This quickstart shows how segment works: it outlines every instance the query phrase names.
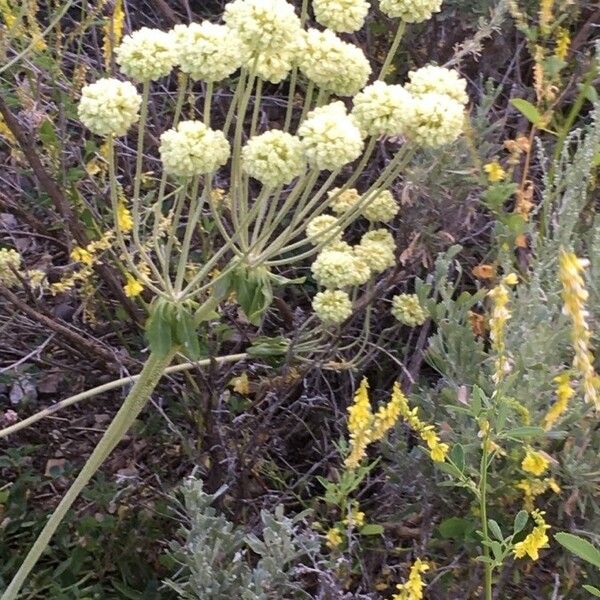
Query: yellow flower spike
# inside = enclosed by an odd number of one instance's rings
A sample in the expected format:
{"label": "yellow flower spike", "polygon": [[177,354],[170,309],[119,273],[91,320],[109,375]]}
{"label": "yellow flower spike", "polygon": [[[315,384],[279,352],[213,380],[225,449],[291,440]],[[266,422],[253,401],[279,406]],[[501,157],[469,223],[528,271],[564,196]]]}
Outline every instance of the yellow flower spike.
{"label": "yellow flower spike", "polygon": [[490,183],[496,183],[502,181],[506,178],[506,172],[497,160],[484,165],[484,170]]}
{"label": "yellow flower spike", "polygon": [[372,439],[375,441],[382,439],[387,432],[396,424],[404,408],[409,406],[398,382],[397,381],[394,385],[390,401],[385,405],[380,407],[375,415],[372,433]]}
{"label": "yellow flower spike", "polygon": [[397,585],[398,593],[394,595],[392,600],[423,600],[424,597],[423,592],[425,585],[421,575],[425,572],[429,570],[430,566],[425,562],[418,558],[411,566],[408,579],[406,583]]}
{"label": "yellow flower spike", "polygon": [[505,341],[505,335],[506,323],[511,317],[511,313],[508,308],[509,300],[509,291],[505,283],[509,285],[514,285],[516,275],[510,274],[504,278],[503,282],[489,291],[488,294],[492,301],[492,309],[489,321],[490,337],[492,348],[496,354],[495,367],[495,371],[492,380],[497,384],[510,372],[511,368],[506,352]]}
{"label": "yellow flower spike", "polygon": [[545,532],[551,527],[544,521],[544,512],[534,510],[531,515],[536,524],[532,532],[521,542],[515,544],[513,551],[515,558],[522,558],[528,555],[533,561],[538,560],[539,556],[539,550],[548,545],[549,539]]}
{"label": "yellow flower spike", "polygon": [[123,288],[124,291],[127,297],[135,297],[141,294],[144,288],[143,284],[132,275],[128,273],[125,275],[126,279],[126,283]]}
{"label": "yellow flower spike", "polygon": [[566,59],[571,42],[569,31],[562,27],[558,27],[557,34],[555,46],[555,56],[562,60]]}
{"label": "yellow flower spike", "polygon": [[523,470],[536,476],[540,476],[550,467],[550,463],[543,453],[536,451],[529,447],[526,452],[526,455],[521,463],[521,467]]}
{"label": "yellow flower spike", "polygon": [[71,259],[75,261],[83,264],[88,266],[93,264],[93,256],[91,252],[84,248],[77,246],[72,249],[70,255]]}
{"label": "yellow flower spike", "polygon": [[367,446],[372,440],[371,433],[371,429],[373,418],[368,392],[368,381],[364,377],[355,395],[354,402],[348,409],[348,426],[350,437],[350,455],[346,458],[345,463],[348,468],[356,468],[365,456]]}
{"label": "yellow flower spike", "polygon": [[336,549],[341,545],[343,541],[343,537],[341,532],[335,527],[331,527],[327,532],[325,537],[326,539],[326,545],[331,549]]}
{"label": "yellow flower spike", "polygon": [[552,428],[554,424],[566,411],[571,398],[575,395],[575,391],[571,385],[571,380],[569,372],[564,372],[552,380],[557,384],[556,394],[557,398],[555,402],[550,408],[544,418],[544,427],[546,431]]}
{"label": "yellow flower spike", "polygon": [[117,206],[116,215],[117,223],[120,230],[124,233],[130,232],[133,228],[134,222],[130,211],[123,202],[119,202]]}

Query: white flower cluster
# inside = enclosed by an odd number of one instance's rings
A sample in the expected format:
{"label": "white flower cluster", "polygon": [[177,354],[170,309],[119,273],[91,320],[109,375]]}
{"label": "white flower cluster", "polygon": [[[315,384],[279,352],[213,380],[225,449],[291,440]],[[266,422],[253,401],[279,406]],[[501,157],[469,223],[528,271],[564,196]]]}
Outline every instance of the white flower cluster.
{"label": "white flower cluster", "polygon": [[222,131],[211,130],[200,121],[181,121],[176,128],[163,133],[160,138],[161,142],[159,150],[165,171],[172,175],[188,177],[214,172],[218,168],[226,163],[230,154],[230,146]]}
{"label": "white flower cluster", "polygon": [[313,9],[317,22],[333,31],[351,33],[359,30],[364,24],[370,5],[366,0],[313,0]]}
{"label": "white flower cluster", "polygon": [[342,231],[338,225],[338,218],[332,215],[319,215],[310,220],[306,228],[306,237],[312,244],[317,245],[323,242],[327,241],[331,250],[331,244],[336,244],[342,241]]}
{"label": "white flower cluster", "polygon": [[[385,239],[374,239],[375,236],[369,235],[370,232],[364,235],[358,245],[354,247],[354,251],[357,256],[369,266],[373,274],[378,274],[391,267],[396,263],[394,253],[395,245],[392,236],[385,230],[374,230],[378,232],[380,237]],[[389,240],[383,235],[385,234],[389,235]]]}
{"label": "white flower cluster", "polygon": [[352,313],[352,303],[347,292],[340,290],[326,290],[316,294],[312,302],[312,306],[317,316],[326,324],[337,324],[342,322],[348,318]]}
{"label": "white flower cluster", "polygon": [[393,220],[399,211],[399,206],[395,198],[389,190],[382,190],[375,197],[365,203],[365,205],[361,211],[362,215],[368,220],[372,222],[381,222],[386,223]]}
{"label": "white flower cluster", "polygon": [[463,105],[468,104],[468,97],[466,91],[466,80],[460,77],[456,71],[442,67],[430,65],[408,72],[409,82],[405,86],[407,91],[416,96],[428,93],[436,93],[448,96]]}
{"label": "white flower cluster", "polygon": [[338,215],[342,215],[353,208],[359,201],[361,197],[357,190],[353,188],[342,191],[340,188],[333,188],[327,193],[331,203],[331,210]]}
{"label": "white flower cluster", "polygon": [[314,29],[310,29],[305,33],[304,46],[298,57],[299,68],[308,79],[312,81],[318,86],[340,96],[355,96],[365,85],[371,72],[370,64],[361,49],[343,41],[330,30],[321,31]]}
{"label": "white flower cluster", "polygon": [[433,14],[439,12],[441,9],[442,0],[380,0],[380,8],[383,13],[392,18],[400,18],[409,23],[417,23],[422,22],[431,18]]}
{"label": "white flower cluster", "polygon": [[306,163],[302,145],[299,139],[291,134],[276,130],[270,130],[258,136],[251,138],[242,150],[242,166],[245,172],[268,187],[275,187],[289,183],[304,171]]}
{"label": "white flower cluster", "polygon": [[361,134],[352,117],[347,114],[344,104],[338,101],[318,108],[310,112],[298,130],[309,164],[317,169],[334,171],[351,162],[360,156],[363,148],[363,142]]}
{"label": "white flower cluster", "polygon": [[194,22],[188,26],[184,25],[175,25],[172,34],[178,62],[182,71],[190,75],[193,79],[211,82],[222,81],[236,71],[242,65],[242,56],[241,43],[235,32],[223,25],[217,25],[206,21],[200,24]]}
{"label": "white flower cluster", "polygon": [[413,99],[410,93],[400,85],[389,85],[381,81],[376,81],[355,96],[352,114],[364,135],[387,135],[394,136],[402,134],[411,115],[411,110]]}
{"label": "white flower cluster", "polygon": [[177,61],[175,46],[170,35],[160,30],[144,27],[125,37],[115,51],[116,61],[124,74],[140,82],[156,80],[169,74]]}
{"label": "white flower cluster", "polygon": [[371,271],[368,265],[360,257],[353,253],[329,248],[325,248],[316,258],[311,267],[313,275],[318,283],[327,288],[333,289],[361,285],[367,282],[371,275]]}
{"label": "white flower cluster", "polygon": [[142,100],[132,83],[111,78],[106,78],[85,86],[82,90],[81,97],[78,107],[78,115],[83,124],[94,133],[107,136],[111,135],[120,136],[125,134],[131,125],[139,120],[139,110],[141,106]]}
{"label": "white flower cluster", "polygon": [[427,311],[422,307],[416,294],[401,294],[393,297],[392,302],[392,307],[391,311],[393,316],[402,323],[411,327],[415,327],[424,323],[428,316]]}

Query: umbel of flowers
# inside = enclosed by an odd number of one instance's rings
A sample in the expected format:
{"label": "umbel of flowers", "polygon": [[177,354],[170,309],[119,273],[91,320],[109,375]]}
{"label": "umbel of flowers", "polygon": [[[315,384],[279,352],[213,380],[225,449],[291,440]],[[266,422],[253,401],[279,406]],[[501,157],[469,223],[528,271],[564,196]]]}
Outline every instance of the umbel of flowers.
{"label": "umbel of flowers", "polygon": [[[436,150],[455,141],[462,134],[467,85],[454,71],[430,66],[409,73],[407,84],[388,84],[374,74],[362,48],[337,35],[358,30],[367,21],[369,4],[364,0],[303,0],[301,14],[286,0],[234,0],[226,5],[221,21],[177,25],[171,32],[145,28],[126,36],[114,54],[122,76],[99,79],[83,88],[77,115],[90,132],[103,138],[108,166],[114,230],[102,238],[116,246],[125,264],[124,287],[131,297],[145,292],[154,297],[146,330],[152,352],[142,373],[101,441],[42,532],[2,599],[13,600],[69,507],[136,418],[165,369],[178,351],[194,359],[198,353],[197,326],[214,318],[220,301],[234,293],[251,322],[258,324],[273,296],[272,286],[285,280],[276,272],[291,265],[306,266],[312,261],[311,274],[319,287],[312,305],[326,328],[348,318],[361,287],[395,263],[395,241],[386,227],[400,211],[389,189],[419,148]],[[150,194],[141,191],[149,186],[143,163],[150,150],[145,145],[150,103],[161,95],[155,82],[176,73],[177,90],[168,125],[158,133],[159,176]],[[423,21],[440,9],[440,0],[380,0],[381,11],[397,21],[397,34],[385,63],[389,65],[406,24]],[[263,127],[261,104],[263,88],[270,82],[284,86],[289,99],[277,128]],[[117,138],[133,133],[138,144],[132,189],[123,189],[117,177]],[[389,147],[391,158],[370,185],[361,187],[362,174],[378,142],[390,137],[404,142]],[[234,74],[236,83],[224,122],[217,122],[213,104],[215,88]],[[197,259],[204,217],[213,222],[221,243],[208,259]],[[348,224],[363,218],[370,228],[353,246],[345,238]],[[84,268],[99,258],[95,249],[82,248],[75,256]],[[226,182],[226,194],[216,189],[216,182]],[[296,110],[298,91],[304,100]]]}

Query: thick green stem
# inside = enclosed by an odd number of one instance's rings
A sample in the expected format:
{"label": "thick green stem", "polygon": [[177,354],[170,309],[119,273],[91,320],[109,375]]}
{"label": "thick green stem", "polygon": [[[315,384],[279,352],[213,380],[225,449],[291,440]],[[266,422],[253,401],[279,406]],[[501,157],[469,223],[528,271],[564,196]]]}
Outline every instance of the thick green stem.
{"label": "thick green stem", "polygon": [[[489,452],[490,436],[487,432],[482,441],[482,453],[480,467],[480,492],[479,496],[480,506],[480,515],[483,537],[483,541],[486,542],[483,546],[483,556],[489,559],[490,551],[487,543],[489,539],[487,513],[487,483],[489,459]],[[485,600],[492,600],[492,566],[487,560],[484,564],[484,596]]]}
{"label": "thick green stem", "polygon": [[163,373],[175,355],[175,349],[165,356],[150,355],[145,364],[140,376],[76,479],[60,502],[30,550],[25,560],[13,578],[0,600],[15,600],[21,588],[31,571],[50,542],[53,535],[74,502],[101,465],[118,444],[129,429],[147,402]]}
{"label": "thick green stem", "polygon": [[384,80],[388,70],[395,56],[404,33],[406,26],[406,21],[400,20],[395,36],[379,75],[379,80]]}

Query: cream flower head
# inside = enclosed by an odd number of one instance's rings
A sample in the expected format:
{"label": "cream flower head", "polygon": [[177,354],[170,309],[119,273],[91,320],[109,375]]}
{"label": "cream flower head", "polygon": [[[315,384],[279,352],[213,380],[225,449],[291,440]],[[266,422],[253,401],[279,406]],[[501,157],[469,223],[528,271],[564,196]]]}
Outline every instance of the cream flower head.
{"label": "cream flower head", "polygon": [[361,243],[354,247],[355,255],[368,264],[373,274],[378,274],[391,267],[396,263],[393,249],[386,243],[362,238]]}
{"label": "cream flower head", "polygon": [[354,207],[359,201],[361,197],[357,190],[353,188],[340,192],[340,188],[333,188],[328,193],[331,203],[331,210],[338,215],[343,215]]}
{"label": "cream flower head", "polygon": [[355,96],[352,114],[364,135],[387,135],[394,136],[403,134],[406,124],[410,120],[413,103],[413,97],[400,85],[389,85],[381,81],[376,81]]}
{"label": "cream flower head", "polygon": [[250,52],[283,52],[298,43],[298,39],[301,35],[301,24],[293,5],[283,0],[235,0],[225,5],[224,19],[227,26],[237,33],[241,41]]}
{"label": "cream flower head", "polygon": [[124,74],[139,82],[156,80],[169,74],[177,61],[174,42],[169,34],[158,29],[143,27],[124,38],[119,46],[115,49],[116,61]]}
{"label": "cream flower head", "polygon": [[143,100],[132,83],[111,78],[106,78],[85,86],[82,90],[78,109],[78,115],[83,124],[94,133],[101,135],[111,135],[120,136],[125,134],[131,125],[139,121],[139,110]]}
{"label": "cream flower head", "polygon": [[369,266],[361,259],[352,253],[341,251],[328,249],[324,249],[316,258],[311,267],[313,275],[318,283],[323,286],[329,288],[341,288],[349,286],[360,285],[367,282],[371,274]]}
{"label": "cream flower head", "polygon": [[363,216],[368,220],[372,222],[381,222],[386,223],[394,219],[394,217],[399,213],[399,206],[395,198],[389,190],[383,190],[363,207],[361,211]]}
{"label": "cream flower head", "polygon": [[319,215],[310,220],[306,228],[306,237],[312,244],[317,245],[328,240],[328,249],[332,249],[330,245],[341,242],[342,231],[338,224],[338,218],[332,215]]}
{"label": "cream flower head", "polygon": [[422,22],[431,18],[433,14],[441,11],[442,0],[380,0],[380,8],[383,13],[392,18],[400,18],[409,23],[417,23]]}
{"label": "cream flower head", "polygon": [[406,128],[406,136],[420,146],[434,148],[446,145],[456,140],[462,134],[464,123],[464,106],[447,95],[430,92],[418,96],[414,96],[413,111],[411,115],[411,119]]}
{"label": "cream flower head", "polygon": [[314,29],[309,29],[304,36],[304,47],[298,58],[299,67],[305,76],[318,86],[340,96],[355,96],[365,85],[371,72],[370,64],[361,49],[343,41],[330,30],[321,31]]}
{"label": "cream flower head", "polygon": [[360,30],[364,24],[370,5],[366,0],[313,0],[313,9],[317,22],[326,27],[336,32],[343,32],[350,33]]}
{"label": "cream flower head", "polygon": [[236,71],[242,64],[242,57],[241,43],[235,32],[223,25],[218,25],[206,21],[200,24],[194,22],[188,26],[184,25],[176,25],[171,33],[180,67],[183,72],[189,74],[193,79],[211,82],[222,81]]}
{"label": "cream flower head", "polygon": [[178,124],[176,129],[171,129],[163,133],[160,138],[161,142],[159,150],[165,171],[171,175],[189,177],[213,172],[228,161],[230,153],[230,145],[222,132],[208,128],[202,123],[198,121],[183,121]]}
{"label": "cream flower head", "polygon": [[306,155],[311,166],[321,170],[336,170],[360,157],[363,147],[363,141],[359,130],[354,121],[346,112],[344,104],[338,101],[311,111],[298,130]]}
{"label": "cream flower head", "polygon": [[364,234],[361,240],[361,243],[366,243],[373,242],[382,243],[388,246],[393,253],[395,251],[396,245],[393,237],[391,233],[386,229],[381,228],[374,230],[370,231]]}
{"label": "cream flower head", "polygon": [[245,65],[250,68],[254,67],[258,77],[273,84],[277,84],[287,78],[293,66],[295,59],[294,54],[290,51],[283,51],[279,52],[260,52],[256,60],[250,59],[246,60]]}
{"label": "cream flower head", "polygon": [[312,302],[312,306],[318,318],[326,324],[337,324],[342,322],[348,318],[352,313],[352,303],[349,296],[346,292],[339,290],[326,290],[316,294]]}
{"label": "cream flower head", "polygon": [[427,311],[422,307],[416,294],[401,294],[393,297],[392,302],[392,307],[391,311],[393,316],[402,323],[411,327],[415,327],[424,323],[428,316]]}
{"label": "cream flower head", "polygon": [[306,165],[302,145],[299,138],[279,130],[270,130],[249,140],[242,150],[242,166],[245,172],[268,187],[275,187],[289,183],[296,177],[302,174]]}
{"label": "cream flower head", "polygon": [[466,80],[460,77],[457,71],[436,66],[430,65],[409,72],[408,76],[410,81],[406,85],[406,90],[416,96],[431,92],[446,95],[464,105],[468,103],[468,97],[466,91]]}
{"label": "cream flower head", "polygon": [[1,283],[8,287],[12,287],[18,283],[19,279],[13,271],[18,271],[21,269],[22,261],[21,255],[16,250],[12,249],[0,248],[0,283]]}

